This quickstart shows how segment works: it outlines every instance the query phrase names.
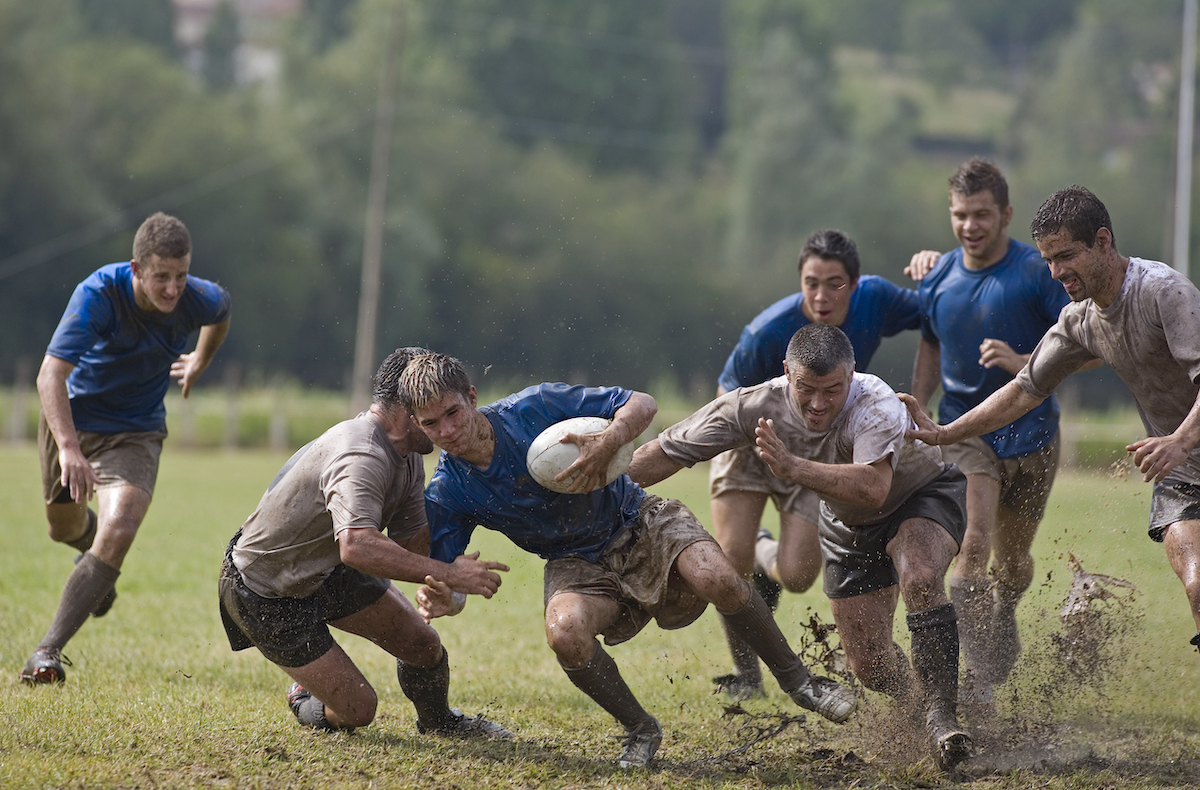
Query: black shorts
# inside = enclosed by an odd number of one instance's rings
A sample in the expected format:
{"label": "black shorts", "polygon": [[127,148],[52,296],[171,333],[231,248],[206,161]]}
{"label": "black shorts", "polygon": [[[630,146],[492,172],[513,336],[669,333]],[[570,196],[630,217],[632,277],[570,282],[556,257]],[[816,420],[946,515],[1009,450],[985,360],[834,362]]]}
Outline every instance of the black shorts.
{"label": "black shorts", "polygon": [[929,519],[943,527],[960,547],[966,530],[966,477],[952,464],[947,464],[942,474],[916,492],[885,520],[871,525],[848,527],[824,510],[818,532],[824,561],[824,591],[829,598],[847,598],[886,588],[899,583],[898,575],[886,548],[904,521],[915,518]]}
{"label": "black shorts", "polygon": [[[284,667],[301,667],[321,657],[335,644],[327,623],[357,613],[379,600],[392,585],[390,580],[369,575],[345,565],[338,565],[315,593],[303,598],[270,598],[258,595],[246,587],[227,550],[219,581],[219,599],[222,621],[232,649],[236,651],[256,646],[271,662]],[[231,550],[241,531],[229,544]]]}
{"label": "black shorts", "polygon": [[1162,542],[1167,528],[1175,522],[1186,520],[1200,520],[1200,486],[1176,480],[1167,479],[1154,484],[1148,532],[1150,538],[1157,542]]}

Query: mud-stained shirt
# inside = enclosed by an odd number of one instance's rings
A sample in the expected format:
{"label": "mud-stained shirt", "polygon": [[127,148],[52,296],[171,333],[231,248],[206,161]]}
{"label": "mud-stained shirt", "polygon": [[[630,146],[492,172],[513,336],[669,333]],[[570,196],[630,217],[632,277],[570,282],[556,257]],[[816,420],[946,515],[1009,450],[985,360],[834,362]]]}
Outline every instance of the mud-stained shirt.
{"label": "mud-stained shirt", "polygon": [[255,510],[242,526],[242,535],[232,552],[233,560],[250,591],[268,597],[304,597],[313,593],[341,560],[336,537],[345,529],[356,528],[386,529],[390,538],[402,543],[426,526],[423,460],[418,452],[400,456],[379,421],[368,411],[336,425],[295,453],[278,473]]}
{"label": "mud-stained shirt", "polygon": [[[1045,398],[1085,362],[1098,358],[1114,370],[1131,391],[1148,436],[1167,436],[1176,430],[1196,402],[1200,379],[1200,292],[1188,279],[1163,263],[1130,257],[1120,294],[1107,308],[1100,308],[1090,298],[1065,306],[1057,323],[1047,332],[1016,379],[1019,386],[1033,397]],[[1200,485],[1200,447],[1170,473],[1170,478]]]}
{"label": "mud-stained shirt", "polygon": [[874,375],[855,372],[845,406],[826,432],[809,431],[791,396],[786,377],[781,376],[755,386],[734,389],[658,435],[660,445],[669,458],[688,467],[709,459],[726,450],[755,443],[755,429],[760,417],[773,420],[776,433],[792,454],[817,462],[832,464],[871,464],[888,458],[895,475],[886,500],[878,509],[854,505],[822,496],[823,508],[849,526],[872,524],[885,519],[915,492],[943,472],[940,448],[904,439],[911,420],[902,402],[887,384]]}

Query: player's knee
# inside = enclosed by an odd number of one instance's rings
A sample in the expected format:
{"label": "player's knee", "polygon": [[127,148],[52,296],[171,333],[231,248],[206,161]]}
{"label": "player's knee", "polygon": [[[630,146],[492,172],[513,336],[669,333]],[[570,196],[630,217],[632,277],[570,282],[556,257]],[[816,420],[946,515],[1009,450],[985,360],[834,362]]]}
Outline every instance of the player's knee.
{"label": "player's knee", "polygon": [[344,725],[351,727],[364,727],[372,723],[377,711],[378,699],[375,690],[365,682],[361,688],[356,690],[345,714],[340,715]]}
{"label": "player's knee", "polygon": [[557,612],[548,608],[545,627],[547,643],[564,666],[574,667],[581,666],[589,660],[595,649],[595,637],[580,619],[567,612]]}

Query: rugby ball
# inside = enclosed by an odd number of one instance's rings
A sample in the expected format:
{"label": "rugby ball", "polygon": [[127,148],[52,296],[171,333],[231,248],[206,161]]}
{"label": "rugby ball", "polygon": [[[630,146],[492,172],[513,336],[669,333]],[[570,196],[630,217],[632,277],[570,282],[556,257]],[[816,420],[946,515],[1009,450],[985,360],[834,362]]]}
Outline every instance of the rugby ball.
{"label": "rugby ball", "polygon": [[[579,447],[574,443],[560,441],[567,434],[588,434],[602,432],[612,421],[599,417],[577,417],[564,420],[552,425],[539,434],[531,444],[527,456],[527,466],[532,477],[545,488],[560,493],[567,493],[574,477],[569,477],[559,481],[554,480],[556,476],[575,462],[579,455]],[[624,474],[632,459],[635,444],[631,441],[619,449],[608,467],[605,486]],[[574,493],[588,493],[583,490]]]}

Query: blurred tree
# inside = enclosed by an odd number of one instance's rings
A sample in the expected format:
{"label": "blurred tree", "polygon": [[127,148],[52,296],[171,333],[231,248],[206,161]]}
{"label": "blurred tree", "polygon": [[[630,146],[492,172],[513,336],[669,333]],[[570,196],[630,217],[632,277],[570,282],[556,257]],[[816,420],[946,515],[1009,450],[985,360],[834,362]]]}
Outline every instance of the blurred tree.
{"label": "blurred tree", "polygon": [[1021,204],[1027,220],[1049,193],[1074,183],[1086,185],[1105,201],[1113,217],[1118,243],[1124,253],[1163,259],[1171,212],[1175,101],[1178,86],[1179,26],[1180,6],[1172,0],[1147,0],[1132,17],[1125,4],[1111,0],[1089,0],[1080,7],[1080,22],[1054,49],[1052,65],[1043,79],[1031,81],[1029,96],[1015,125]]}
{"label": "blurred tree", "polygon": [[658,173],[673,162],[686,161],[694,145],[693,127],[687,116],[698,86],[688,70],[684,52],[671,33],[669,22],[670,0],[614,0],[604,3],[563,3],[552,0],[457,0],[431,7],[432,32],[462,57],[473,88],[473,105],[495,116],[509,138],[527,147],[552,138],[573,155],[602,170],[633,168]]}
{"label": "blurred tree", "polygon": [[175,13],[172,0],[74,0],[78,5],[80,16],[88,32],[99,37],[123,38],[135,40],[155,47],[170,58],[178,55],[174,34]]}
{"label": "blurred tree", "polygon": [[300,13],[295,21],[295,32],[306,40],[313,53],[320,55],[351,33],[350,11],[354,6],[357,0],[303,0]]}
{"label": "blurred tree", "polygon": [[240,23],[237,11],[229,0],[223,0],[217,4],[209,21],[204,39],[203,56],[203,75],[209,86],[217,90],[225,90],[233,87],[237,80],[237,53],[241,42]]}

